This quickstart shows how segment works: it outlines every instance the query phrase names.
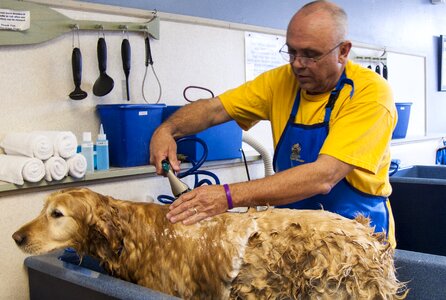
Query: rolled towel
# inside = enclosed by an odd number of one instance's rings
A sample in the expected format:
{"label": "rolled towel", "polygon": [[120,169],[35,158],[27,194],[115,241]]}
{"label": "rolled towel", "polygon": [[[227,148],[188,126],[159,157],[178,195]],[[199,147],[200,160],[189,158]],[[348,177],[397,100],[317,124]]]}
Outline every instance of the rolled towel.
{"label": "rolled towel", "polygon": [[8,155],[0,154],[0,180],[12,183],[19,185],[23,185],[24,181],[33,182],[38,182],[44,178],[45,174],[45,167],[43,162],[37,158],[33,158],[24,156]]}
{"label": "rolled towel", "polygon": [[85,158],[82,154],[75,154],[75,155],[66,160],[67,161],[68,169],[68,174],[73,177],[76,178],[81,178],[85,176],[87,168],[87,162]]}
{"label": "rolled towel", "polygon": [[78,144],[76,136],[72,132],[68,131],[37,131],[36,133],[46,136],[50,140],[54,147],[54,155],[59,156],[63,158],[69,158],[73,156],[76,152]]}
{"label": "rolled towel", "polygon": [[4,150],[6,154],[17,155],[21,155],[29,157],[34,157],[41,160],[45,160],[49,158],[53,155],[54,149],[51,141],[44,135],[33,133],[18,132],[16,133],[10,133],[6,135],[0,143],[0,145]]}
{"label": "rolled towel", "polygon": [[53,156],[46,161],[44,162],[45,168],[45,179],[48,181],[56,180],[57,181],[62,179],[67,175],[68,171],[68,165],[66,161],[62,158],[57,156]]}

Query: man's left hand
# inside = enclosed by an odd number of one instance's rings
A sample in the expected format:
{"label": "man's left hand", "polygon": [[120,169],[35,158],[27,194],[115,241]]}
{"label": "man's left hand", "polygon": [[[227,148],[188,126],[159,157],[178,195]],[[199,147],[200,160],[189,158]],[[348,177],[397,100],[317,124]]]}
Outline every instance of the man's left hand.
{"label": "man's left hand", "polygon": [[227,211],[228,207],[224,188],[220,185],[209,185],[205,186],[202,186],[195,189],[182,195],[171,204],[169,208],[170,210],[166,217],[173,223],[181,222],[186,225],[194,224],[202,220]]}

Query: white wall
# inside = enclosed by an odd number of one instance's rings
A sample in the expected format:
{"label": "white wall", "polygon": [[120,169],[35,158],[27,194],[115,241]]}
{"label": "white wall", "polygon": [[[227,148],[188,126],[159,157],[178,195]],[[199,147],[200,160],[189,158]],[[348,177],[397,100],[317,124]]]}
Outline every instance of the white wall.
{"label": "white wall", "polygon": [[435,165],[436,155],[436,149],[440,148],[442,143],[441,138],[433,138],[431,139],[422,140],[414,142],[412,141],[397,143],[391,146],[391,150],[392,158],[401,160],[400,166],[405,167],[413,165]]}
{"label": "white wall", "polygon": [[[1,102],[2,106],[0,124],[0,139],[10,130],[23,131],[38,129],[71,130],[80,138],[82,131],[93,131],[94,135],[100,127],[95,112],[95,106],[99,104],[122,103],[145,103],[142,97],[141,86],[145,68],[144,63],[144,36],[140,33],[130,33],[129,38],[132,49],[132,61],[130,75],[131,102],[124,101],[123,74],[120,50],[122,38],[121,32],[106,32],[108,55],[107,73],[115,80],[115,86],[111,93],[103,97],[95,97],[92,92],[92,87],[99,75],[96,54],[96,46],[98,32],[80,32],[80,41],[83,60],[82,87],[89,94],[86,99],[79,101],[70,100],[68,95],[74,88],[71,67],[72,35],[68,34],[43,44],[34,45],[1,47],[0,63],[2,70],[0,77]],[[199,85],[209,88],[217,94],[231,87],[241,84],[244,79],[243,50],[243,32],[213,27],[196,26],[182,23],[161,22],[160,39],[152,41],[152,49],[155,69],[161,81],[163,93],[161,102],[168,104],[187,104],[182,95],[184,88],[189,85]],[[149,69],[145,90],[151,104],[157,99],[158,89],[153,75]],[[110,20],[110,15],[79,13],[71,11],[64,11],[69,17],[102,20]],[[113,16],[113,21],[143,21],[139,19]]]}

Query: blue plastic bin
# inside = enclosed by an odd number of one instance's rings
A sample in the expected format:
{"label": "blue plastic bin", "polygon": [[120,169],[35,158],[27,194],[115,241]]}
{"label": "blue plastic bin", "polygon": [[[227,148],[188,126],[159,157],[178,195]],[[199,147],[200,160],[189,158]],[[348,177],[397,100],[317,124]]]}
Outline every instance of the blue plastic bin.
{"label": "blue plastic bin", "polygon": [[[85,256],[82,261],[73,263],[60,260],[61,251],[57,251],[46,255],[30,256],[25,259],[25,265],[28,271],[29,283],[29,295],[31,300],[44,299],[52,299],[75,300],[84,299],[105,300],[127,299],[138,300],[178,300],[178,298],[98,272],[93,269],[88,269],[95,263],[95,259]],[[406,300],[421,300],[446,299],[446,288],[443,281],[446,276],[446,257],[442,256],[396,249],[395,254],[395,265],[397,269],[397,278],[401,281],[406,282],[410,290]],[[84,264],[84,259],[91,261],[89,265]]]}
{"label": "blue plastic bin", "polygon": [[390,198],[395,224],[395,233],[397,241],[397,247],[401,249],[438,255],[446,256],[446,239],[440,237],[444,236],[444,231],[446,227],[446,207],[445,203],[446,185],[446,166],[430,166],[416,165],[409,167],[401,168],[389,179],[392,186],[392,193]]}
{"label": "blue plastic bin", "polygon": [[393,133],[392,138],[393,139],[405,138],[406,136],[409,120],[410,116],[410,112],[412,103],[408,102],[409,103],[396,103],[396,106],[398,114],[398,121]]}
{"label": "blue plastic bin", "polygon": [[[206,144],[208,148],[208,153],[207,160],[219,160],[241,158],[241,154],[240,150],[242,146],[242,130],[234,120],[229,122],[217,125],[189,137],[196,137],[202,139]],[[180,154],[186,155],[189,159],[197,161],[203,156],[203,149],[200,144],[194,141],[187,141],[179,143],[177,151]],[[163,121],[169,117],[174,112],[183,106],[166,106],[163,115]]]}
{"label": "blue plastic bin", "polygon": [[97,109],[99,113],[101,122],[103,124],[105,133],[109,142],[109,153],[110,165],[116,167],[128,167],[144,165],[148,165],[150,156],[149,149],[150,141],[154,131],[162,123],[163,110],[166,104],[111,104],[109,105],[97,105]]}

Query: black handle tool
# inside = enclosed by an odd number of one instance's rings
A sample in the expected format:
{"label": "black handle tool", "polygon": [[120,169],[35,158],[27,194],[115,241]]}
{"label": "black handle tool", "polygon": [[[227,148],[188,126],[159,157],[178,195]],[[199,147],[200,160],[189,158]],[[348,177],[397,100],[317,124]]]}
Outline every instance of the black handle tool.
{"label": "black handle tool", "polygon": [[69,97],[74,100],[81,100],[87,97],[88,94],[80,88],[81,83],[82,71],[82,57],[80,49],[76,47],[77,48],[73,48],[72,55],[72,62],[73,82],[74,80],[75,87],[74,91],[69,94]]}
{"label": "black handle tool", "polygon": [[127,101],[130,101],[129,84],[129,77],[131,65],[131,49],[130,44],[128,39],[123,39],[121,46],[121,58],[122,56],[123,69],[125,74],[126,80],[126,87]]}
{"label": "black handle tool", "polygon": [[146,57],[145,62],[145,64],[146,68],[149,64],[152,65],[153,65],[152,53],[151,52],[150,41],[148,36],[146,36],[145,41]]}
{"label": "black handle tool", "polygon": [[387,81],[388,77],[388,70],[387,65],[383,63],[383,68],[382,70],[383,76]]}
{"label": "black handle tool", "polygon": [[100,73],[99,77],[93,86],[93,91],[94,95],[99,96],[104,96],[111,92],[114,86],[114,82],[112,78],[106,74],[107,58],[107,48],[106,44],[105,39],[101,37],[98,40],[97,49],[98,65]]}
{"label": "black handle tool", "polygon": [[381,75],[381,70],[379,65],[376,65],[375,70],[376,73],[380,75]]}

